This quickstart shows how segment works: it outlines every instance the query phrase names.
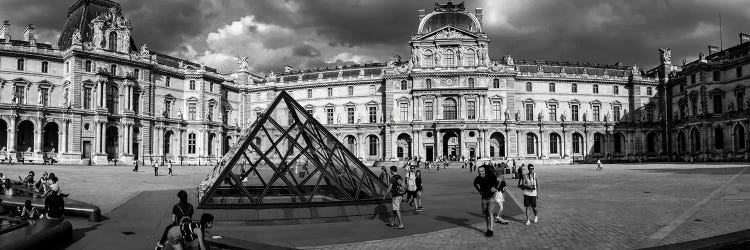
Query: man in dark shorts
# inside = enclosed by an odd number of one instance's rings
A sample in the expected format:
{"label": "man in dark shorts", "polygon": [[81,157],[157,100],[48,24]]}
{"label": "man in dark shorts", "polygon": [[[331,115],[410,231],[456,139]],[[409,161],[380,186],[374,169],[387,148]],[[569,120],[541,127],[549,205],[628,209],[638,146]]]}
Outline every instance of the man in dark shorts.
{"label": "man in dark shorts", "polygon": [[529,163],[528,167],[528,173],[523,176],[521,188],[524,194],[524,204],[526,216],[527,219],[525,223],[526,225],[530,225],[530,222],[528,212],[529,208],[531,208],[533,212],[534,216],[533,222],[536,223],[538,222],[537,209],[537,197],[539,188],[538,184],[538,180],[535,172],[534,171],[534,165]]}
{"label": "man in dark shorts", "polygon": [[493,214],[494,206],[496,203],[494,199],[494,194],[498,191],[496,188],[499,184],[496,177],[494,175],[491,170],[488,170],[483,166],[478,168],[478,176],[474,180],[473,185],[478,192],[481,196],[482,211],[485,218],[487,229],[485,236],[490,237],[493,235],[493,231],[494,221]]}

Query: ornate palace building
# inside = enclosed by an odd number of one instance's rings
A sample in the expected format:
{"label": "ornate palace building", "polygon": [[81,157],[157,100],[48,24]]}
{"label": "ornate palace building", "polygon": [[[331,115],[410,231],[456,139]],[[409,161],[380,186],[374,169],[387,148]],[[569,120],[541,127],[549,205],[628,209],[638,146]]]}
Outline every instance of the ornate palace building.
{"label": "ornate palace building", "polygon": [[721,51],[715,46],[708,46],[709,54],[700,53],[697,60],[689,63],[684,61],[681,67],[672,66],[670,61],[662,62],[670,79],[668,83],[671,116],[669,131],[672,138],[671,148],[673,157],[677,159],[716,160],[747,160],[750,156],[750,146],[746,130],[750,124],[750,101],[746,93],[750,85],[750,35],[740,33],[740,44]]}
{"label": "ornate palace building", "polygon": [[[117,4],[108,0],[80,0],[70,8],[67,21],[57,45],[36,43],[33,24],[28,26],[21,39],[11,39],[10,22],[3,23],[0,33],[0,140],[1,154],[40,161],[49,156],[64,162],[106,164],[113,161],[131,162],[135,160],[166,159],[197,164],[210,163],[235,143],[243,127],[248,127],[281,91],[287,91],[359,158],[368,162],[398,160],[417,157],[427,161],[441,159],[521,159],[525,162],[560,163],[601,158],[615,160],[664,160],[676,155],[685,143],[671,143],[671,136],[695,139],[701,147],[693,151],[708,154],[707,135],[718,130],[708,128],[717,125],[726,131],[737,129],[741,116],[717,123],[707,119],[705,113],[710,95],[735,93],[748,83],[729,77],[738,64],[746,61],[747,46],[743,45],[710,55],[701,61],[680,67],[671,65],[670,50],[661,50],[661,66],[646,72],[634,66],[531,60],[515,60],[509,55],[494,59],[489,56],[490,41],[482,22],[482,10],[467,11],[463,4],[436,4],[432,12],[418,11],[419,24],[409,42],[411,54],[408,60],[397,56],[387,62],[298,70],[288,67],[278,73],[254,74],[247,71],[247,58],[239,59],[237,71],[223,74],[206,66],[150,51],[130,38],[132,28]],[[686,116],[671,116],[667,112],[681,109],[681,103],[692,103],[693,91],[704,109]],[[718,82],[709,81],[709,72],[722,69]],[[730,113],[743,107],[735,104],[726,108]],[[701,139],[685,133],[696,130]],[[725,145],[736,153],[740,149]]]}

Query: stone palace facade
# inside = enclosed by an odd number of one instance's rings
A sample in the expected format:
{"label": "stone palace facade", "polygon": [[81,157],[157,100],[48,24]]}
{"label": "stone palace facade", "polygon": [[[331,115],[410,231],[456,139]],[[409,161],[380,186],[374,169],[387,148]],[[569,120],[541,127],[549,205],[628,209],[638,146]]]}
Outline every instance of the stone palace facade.
{"label": "stone palace facade", "polygon": [[[197,63],[150,51],[145,44],[138,46],[130,36],[134,29],[121,12],[119,4],[108,0],[79,0],[71,7],[59,41],[55,45],[36,43],[34,25],[27,26],[20,39],[12,38],[10,21],[3,22],[0,30],[0,157],[38,161],[50,158],[74,164],[168,160],[192,164],[212,164],[235,143],[242,131],[260,115],[280,91],[287,91],[361,159],[368,162],[398,160],[419,156],[422,160],[453,159],[522,159],[526,162],[560,163],[601,158],[615,160],[666,160],[688,152],[710,154],[707,140],[718,121],[728,142],[736,143],[728,137],[739,126],[742,132],[747,125],[747,116],[740,115],[741,104],[726,108],[733,118],[705,114],[706,108],[686,116],[669,115],[699,97],[702,108],[711,96],[743,93],[748,82],[721,77],[715,82],[705,76],[709,69],[726,69],[723,75],[747,60],[747,48],[729,49],[684,66],[672,66],[669,49],[660,50],[660,67],[647,71],[631,66],[513,59],[509,54],[496,60],[489,57],[490,40],[482,26],[482,10],[466,11],[463,4],[437,4],[432,12],[418,11],[419,25],[409,42],[411,53],[409,59],[396,57],[387,62],[298,70],[288,67],[278,73],[254,74],[247,71],[247,58],[240,58],[236,72],[224,73]],[[691,131],[700,133],[699,146],[684,147],[671,138],[695,139]],[[748,149],[726,144],[723,154],[730,148],[734,156]],[[687,72],[693,72],[701,82],[689,81]]]}

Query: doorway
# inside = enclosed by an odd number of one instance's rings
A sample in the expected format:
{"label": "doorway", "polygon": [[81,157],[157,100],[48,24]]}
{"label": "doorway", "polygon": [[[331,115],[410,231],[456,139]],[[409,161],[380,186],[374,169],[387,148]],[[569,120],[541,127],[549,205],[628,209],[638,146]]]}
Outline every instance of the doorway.
{"label": "doorway", "polygon": [[426,151],[425,149],[426,155],[426,161],[429,162],[434,161],[434,147],[432,146],[426,146]]}
{"label": "doorway", "polygon": [[85,159],[91,159],[91,155],[92,149],[91,141],[84,141],[83,144],[83,154],[82,158]]}

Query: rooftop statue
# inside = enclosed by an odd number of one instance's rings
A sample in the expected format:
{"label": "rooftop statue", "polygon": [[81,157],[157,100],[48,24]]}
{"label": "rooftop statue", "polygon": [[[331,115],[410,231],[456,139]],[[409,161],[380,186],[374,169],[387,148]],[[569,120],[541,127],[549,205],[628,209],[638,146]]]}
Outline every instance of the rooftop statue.
{"label": "rooftop statue", "polygon": [[465,7],[463,2],[459,4],[454,5],[453,2],[449,1],[447,3],[443,4],[435,3],[435,7],[434,10],[438,12],[450,12],[461,11],[465,11]]}

